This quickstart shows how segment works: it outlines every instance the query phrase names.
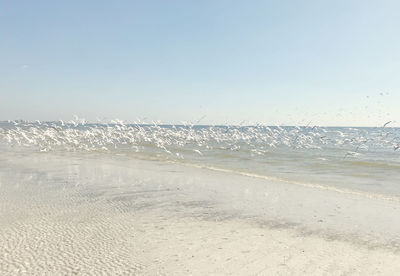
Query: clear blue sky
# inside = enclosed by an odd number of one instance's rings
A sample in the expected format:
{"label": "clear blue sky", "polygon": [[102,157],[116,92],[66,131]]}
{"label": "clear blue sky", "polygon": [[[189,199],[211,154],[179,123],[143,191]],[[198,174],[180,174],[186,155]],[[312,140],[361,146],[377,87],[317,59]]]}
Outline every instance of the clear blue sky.
{"label": "clear blue sky", "polygon": [[193,121],[205,115],[201,123],[237,123],[243,121],[273,124],[304,124],[309,123],[323,125],[379,125],[389,120],[400,121],[400,1],[353,1],[349,0],[271,1],[132,1],[40,1],[0,1],[0,120],[14,119],[41,120],[71,119],[74,114],[92,120],[99,118],[117,118],[130,121],[140,118],[175,123],[182,121]]}

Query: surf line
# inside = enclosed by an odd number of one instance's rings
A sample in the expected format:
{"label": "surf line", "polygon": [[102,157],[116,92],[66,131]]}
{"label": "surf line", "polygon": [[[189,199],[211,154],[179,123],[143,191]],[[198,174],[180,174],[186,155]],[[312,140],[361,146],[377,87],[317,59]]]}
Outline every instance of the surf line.
{"label": "surf line", "polygon": [[[296,181],[287,180],[275,177],[267,176],[251,173],[240,171],[209,166],[204,165],[200,165],[188,163],[184,163],[178,162],[183,165],[202,169],[206,169],[214,171],[234,174],[248,177],[262,179],[270,181],[284,182],[284,183],[296,185],[308,188],[312,188],[322,190],[330,191],[338,193],[359,196],[371,199],[385,200],[387,201],[400,202],[400,198],[398,197],[387,196],[382,194],[369,193],[365,192],[347,189],[343,189],[331,186],[326,186],[318,184],[307,183]],[[176,163],[175,161],[171,163]]]}

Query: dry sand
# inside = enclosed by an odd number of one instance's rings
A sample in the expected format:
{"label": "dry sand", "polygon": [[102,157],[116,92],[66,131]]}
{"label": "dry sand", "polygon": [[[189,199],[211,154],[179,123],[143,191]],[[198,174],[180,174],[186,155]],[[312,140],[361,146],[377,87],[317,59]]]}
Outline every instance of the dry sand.
{"label": "dry sand", "polygon": [[[208,182],[212,179],[227,178],[223,173],[208,172],[198,169],[186,170],[178,166],[161,165],[148,167],[147,162],[135,161],[134,165],[123,160],[105,161],[108,159],[66,157],[48,155],[0,157],[0,275],[379,275],[397,275],[400,270],[400,257],[396,244],[379,239],[371,241],[337,232],[329,223],[319,229],[308,223],[307,216],[298,215],[305,224],[270,220],[277,214],[261,216],[254,204],[246,213],[237,212],[243,205],[228,204],[221,190],[194,184]],[[343,207],[352,199],[375,208],[398,208],[397,203],[350,197],[344,200]],[[244,177],[228,180],[233,185],[252,181]],[[298,195],[299,188],[312,197],[312,192],[303,187],[293,187]],[[243,192],[243,203],[249,195],[249,189]],[[279,193],[266,188],[265,193]],[[287,193],[291,186],[282,186]],[[318,200],[312,205],[318,209]],[[236,201],[240,198],[227,195]],[[364,232],[369,232],[361,222]],[[256,196],[250,196],[254,201],[258,200]],[[303,209],[290,211],[301,213]]]}

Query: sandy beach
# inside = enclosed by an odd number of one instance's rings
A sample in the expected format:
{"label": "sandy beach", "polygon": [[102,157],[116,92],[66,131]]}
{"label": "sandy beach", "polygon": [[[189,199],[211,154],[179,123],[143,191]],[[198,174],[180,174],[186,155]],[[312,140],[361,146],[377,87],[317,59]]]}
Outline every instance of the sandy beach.
{"label": "sandy beach", "polygon": [[109,1],[0,1],[0,276],[180,275],[199,275],[319,275],[400,275],[400,39],[400,1]]}
{"label": "sandy beach", "polygon": [[399,224],[396,220],[400,212],[399,202],[300,186],[288,183],[275,183],[260,179],[174,164],[95,154],[43,154],[5,153],[0,158],[0,275],[394,275],[400,270],[400,258],[398,242]]}

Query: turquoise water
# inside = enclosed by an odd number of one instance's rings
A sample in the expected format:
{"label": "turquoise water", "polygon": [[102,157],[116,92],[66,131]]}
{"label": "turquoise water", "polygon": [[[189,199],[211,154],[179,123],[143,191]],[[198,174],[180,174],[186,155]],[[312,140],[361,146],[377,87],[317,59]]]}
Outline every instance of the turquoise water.
{"label": "turquoise water", "polygon": [[231,173],[242,173],[295,182],[316,184],[369,193],[388,195],[400,198],[400,129],[385,127],[376,128],[318,127],[293,126],[289,127],[269,126],[205,126],[183,125],[148,125],[115,123],[111,124],[97,124],[50,122],[1,122],[0,127],[0,151],[10,151],[61,152],[95,152],[105,154],[122,155],[127,157],[180,163],[224,170]]}

